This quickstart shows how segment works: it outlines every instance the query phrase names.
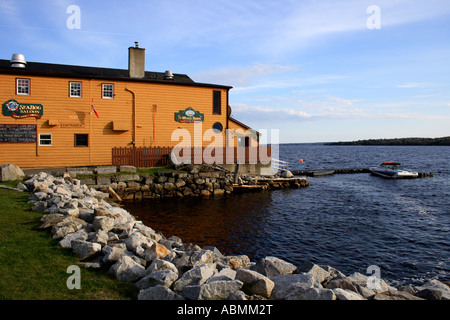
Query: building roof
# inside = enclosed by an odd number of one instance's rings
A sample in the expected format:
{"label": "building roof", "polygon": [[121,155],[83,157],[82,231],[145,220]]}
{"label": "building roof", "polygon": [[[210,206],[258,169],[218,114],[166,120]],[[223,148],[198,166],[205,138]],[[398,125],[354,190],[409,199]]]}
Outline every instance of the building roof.
{"label": "building roof", "polygon": [[240,126],[241,126],[245,129],[252,131],[259,135],[261,135],[261,133],[260,133],[254,129],[241,122],[230,116],[229,115],[229,120],[239,125]]}
{"label": "building roof", "polygon": [[199,83],[194,81],[188,76],[184,74],[173,74],[173,80],[165,80],[165,73],[146,71],[144,78],[135,78],[129,77],[127,69],[118,69],[82,66],[56,64],[32,62],[27,62],[25,68],[12,68],[9,60],[0,59],[0,73],[4,74],[27,75],[79,78],[114,80],[160,83],[207,87],[213,87],[227,89],[231,89],[231,86],[218,85],[214,84]]}

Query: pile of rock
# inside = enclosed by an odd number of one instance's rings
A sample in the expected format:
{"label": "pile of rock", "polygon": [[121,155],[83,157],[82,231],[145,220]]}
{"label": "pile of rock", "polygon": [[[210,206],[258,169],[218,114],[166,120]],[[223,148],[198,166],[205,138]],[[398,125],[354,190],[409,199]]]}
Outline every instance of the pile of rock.
{"label": "pile of rock", "polygon": [[175,236],[168,238],[141,223],[125,210],[115,206],[106,201],[108,194],[96,190],[80,184],[80,181],[69,177],[56,177],[40,172],[19,186],[31,192],[32,210],[46,213],[42,216],[40,229],[49,229],[61,247],[71,249],[78,256],[80,263],[87,267],[102,268],[109,271],[120,281],[131,281],[138,291],[138,299],[175,300],[181,299],[196,300],[222,300],[226,299],[241,300],[251,299],[314,300],[412,299],[450,299],[450,289],[444,284],[435,280],[423,288],[413,288],[398,290],[380,279],[380,286],[375,290],[368,287],[369,280],[367,276],[357,273],[347,276],[330,266],[321,266],[307,262],[299,267],[275,257],[267,257],[255,263],[246,255],[232,256],[223,255],[216,247],[201,248],[197,245],[187,244]]}

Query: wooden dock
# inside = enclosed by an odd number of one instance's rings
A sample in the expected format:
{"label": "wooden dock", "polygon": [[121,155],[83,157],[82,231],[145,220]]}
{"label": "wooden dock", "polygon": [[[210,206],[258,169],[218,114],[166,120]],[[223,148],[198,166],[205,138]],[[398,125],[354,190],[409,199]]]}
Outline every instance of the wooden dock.
{"label": "wooden dock", "polygon": [[[371,173],[370,169],[364,168],[354,168],[350,169],[331,169],[323,170],[325,169],[317,170],[311,170],[307,171],[299,170],[291,170],[292,173],[296,176],[307,176],[311,177],[326,176],[336,174],[348,174],[367,173]],[[419,172],[418,178],[434,177],[433,176],[435,175],[431,172]]]}

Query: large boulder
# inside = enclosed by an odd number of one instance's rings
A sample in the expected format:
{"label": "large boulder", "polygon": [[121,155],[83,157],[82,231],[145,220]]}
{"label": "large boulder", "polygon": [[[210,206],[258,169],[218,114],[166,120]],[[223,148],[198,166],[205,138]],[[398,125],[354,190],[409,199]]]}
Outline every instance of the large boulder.
{"label": "large boulder", "polygon": [[428,281],[423,285],[417,288],[420,290],[416,295],[423,298],[431,300],[431,299],[442,300],[450,300],[450,287],[444,283],[438,280],[434,279]]}
{"label": "large boulder", "polygon": [[269,298],[271,295],[275,283],[265,276],[255,271],[250,270],[241,268],[237,270],[236,276],[236,280],[239,280],[243,282],[242,290],[246,293],[250,295],[259,295],[265,298]]}
{"label": "large boulder", "polygon": [[86,260],[95,256],[101,252],[101,245],[98,243],[93,243],[88,241],[82,240],[72,240],[71,243],[72,248],[74,252],[80,259],[81,260]]}
{"label": "large boulder", "polygon": [[311,274],[291,274],[287,275],[282,275],[275,277],[271,279],[275,285],[273,289],[271,298],[279,300],[286,300],[288,296],[299,288],[306,289],[317,287],[319,284],[314,278]]}
{"label": "large boulder", "polygon": [[141,278],[145,273],[145,268],[130,257],[130,256],[124,255],[110,268],[110,272],[116,276],[119,281],[129,282],[133,282]]}
{"label": "large boulder", "polygon": [[219,280],[201,285],[194,285],[186,286],[183,290],[182,295],[186,298],[190,300],[224,300],[228,298],[231,294],[235,293],[240,290],[243,285],[243,282],[236,280],[227,281],[225,280]]}
{"label": "large boulder", "polygon": [[252,269],[270,278],[281,275],[292,274],[297,268],[292,264],[280,259],[275,257],[270,256],[261,259]]}
{"label": "large boulder", "polygon": [[184,298],[171,290],[165,286],[157,285],[159,286],[150,287],[146,289],[142,290],[140,290],[138,296],[138,300],[184,300]]}
{"label": "large boulder", "polygon": [[312,287],[314,288],[308,288],[298,287],[293,290],[286,296],[286,300],[336,300],[336,296],[332,290],[330,289],[318,288]]}
{"label": "large boulder", "polygon": [[201,285],[205,283],[209,278],[213,276],[216,271],[216,265],[212,263],[208,263],[203,265],[197,266],[184,273],[183,276],[174,283],[174,290],[180,292],[182,291],[185,286],[192,285]]}
{"label": "large boulder", "polygon": [[0,166],[0,181],[9,181],[22,180],[25,176],[24,172],[17,165],[13,164],[5,164]]}
{"label": "large boulder", "polygon": [[142,279],[135,283],[135,287],[139,289],[145,289],[149,287],[160,285],[170,288],[173,283],[178,279],[178,273],[173,272],[172,270],[167,269],[165,270],[161,270],[155,271],[144,277]]}

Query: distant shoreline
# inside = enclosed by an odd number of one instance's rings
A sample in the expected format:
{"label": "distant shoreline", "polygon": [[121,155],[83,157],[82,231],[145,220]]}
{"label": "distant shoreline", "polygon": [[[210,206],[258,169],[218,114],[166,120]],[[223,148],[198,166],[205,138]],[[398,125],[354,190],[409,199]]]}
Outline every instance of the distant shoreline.
{"label": "distant shoreline", "polygon": [[446,137],[434,138],[416,138],[418,137],[410,138],[405,138],[383,139],[376,139],[362,140],[343,142],[334,142],[324,143],[324,145],[383,145],[387,146],[392,145],[420,146],[450,146],[450,136]]}

